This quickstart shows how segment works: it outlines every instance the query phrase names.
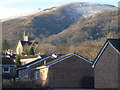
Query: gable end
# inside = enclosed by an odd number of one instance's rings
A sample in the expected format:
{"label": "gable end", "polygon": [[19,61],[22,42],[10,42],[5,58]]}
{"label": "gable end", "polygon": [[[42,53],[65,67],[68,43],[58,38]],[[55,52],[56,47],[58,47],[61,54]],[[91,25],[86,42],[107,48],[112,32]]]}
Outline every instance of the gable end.
{"label": "gable end", "polygon": [[96,58],[93,63],[92,68],[96,67],[95,66],[95,65],[101,56],[108,45],[110,43],[106,42],[103,46]]}

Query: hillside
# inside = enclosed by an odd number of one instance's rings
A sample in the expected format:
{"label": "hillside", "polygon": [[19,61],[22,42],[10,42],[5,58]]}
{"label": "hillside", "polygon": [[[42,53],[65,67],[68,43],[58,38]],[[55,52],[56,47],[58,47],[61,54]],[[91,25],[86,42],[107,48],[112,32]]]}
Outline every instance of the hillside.
{"label": "hillside", "polygon": [[76,23],[78,19],[85,17],[86,18],[92,15],[93,16],[94,16],[98,13],[104,10],[112,8],[116,8],[114,6],[102,4],[103,5],[99,4],[81,3],[70,3],[60,6],[56,7],[52,7],[39,12],[36,14],[23,17],[21,17],[6,21],[3,22],[2,33],[3,40],[8,40],[9,42],[12,46],[13,48],[13,44],[15,46],[17,41],[22,39],[23,32],[26,31],[28,32],[31,39],[36,39],[38,41],[44,40],[46,38],[52,35],[57,34],[68,28],[72,25]]}
{"label": "hillside", "polygon": [[108,34],[110,33],[114,34],[118,34],[118,10],[116,9],[112,9],[108,10],[101,12],[97,14],[95,15],[97,16],[91,16],[87,18],[82,18],[78,20],[75,24],[64,30],[58,34],[50,36],[50,37],[43,41],[46,43],[49,43],[54,45],[58,45],[62,43],[67,43],[75,45],[79,45],[80,43],[85,41],[88,40],[96,40],[100,38],[104,37]]}

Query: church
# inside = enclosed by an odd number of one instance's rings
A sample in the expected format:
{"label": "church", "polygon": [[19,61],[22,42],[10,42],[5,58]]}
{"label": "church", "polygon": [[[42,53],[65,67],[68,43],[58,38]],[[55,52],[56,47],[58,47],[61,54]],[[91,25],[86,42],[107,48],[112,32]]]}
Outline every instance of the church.
{"label": "church", "polygon": [[24,32],[23,38],[22,42],[20,39],[18,42],[16,49],[16,54],[19,55],[28,55],[29,50],[32,48],[33,48],[34,52],[36,47],[37,47],[38,43],[37,41],[33,40],[34,41],[29,41],[29,39],[28,35]]}

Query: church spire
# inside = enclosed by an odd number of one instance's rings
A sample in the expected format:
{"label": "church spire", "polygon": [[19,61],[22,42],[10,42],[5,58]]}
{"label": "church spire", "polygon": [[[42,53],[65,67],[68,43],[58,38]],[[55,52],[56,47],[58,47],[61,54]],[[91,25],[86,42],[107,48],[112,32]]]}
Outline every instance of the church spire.
{"label": "church spire", "polygon": [[24,29],[23,41],[28,41],[28,36],[25,31]]}
{"label": "church spire", "polygon": [[23,37],[26,36],[26,33],[24,29],[24,32]]}

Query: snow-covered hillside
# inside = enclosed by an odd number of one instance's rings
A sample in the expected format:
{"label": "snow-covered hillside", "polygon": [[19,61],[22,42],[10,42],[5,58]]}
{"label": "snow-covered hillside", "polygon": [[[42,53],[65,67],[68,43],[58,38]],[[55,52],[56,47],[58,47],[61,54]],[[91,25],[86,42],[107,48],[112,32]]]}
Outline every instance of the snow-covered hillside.
{"label": "snow-covered hillside", "polygon": [[117,8],[115,6],[104,4],[96,4],[83,2],[81,3],[76,2],[78,3],[72,3],[67,5],[64,9],[67,14],[72,18],[76,18],[76,17],[78,18],[83,17],[87,17],[93,15],[93,16],[99,12],[105,10],[112,8]]}

